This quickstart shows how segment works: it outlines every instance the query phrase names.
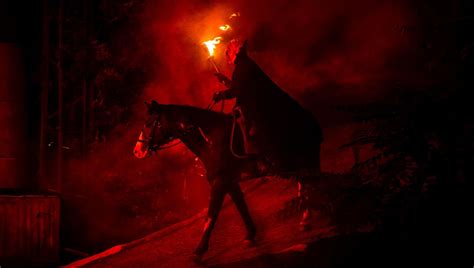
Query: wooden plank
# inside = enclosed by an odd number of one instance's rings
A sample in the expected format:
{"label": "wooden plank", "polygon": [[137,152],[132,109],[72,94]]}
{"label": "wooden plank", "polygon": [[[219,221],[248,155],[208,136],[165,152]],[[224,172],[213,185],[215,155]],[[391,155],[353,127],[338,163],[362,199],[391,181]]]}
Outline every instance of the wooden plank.
{"label": "wooden plank", "polygon": [[60,211],[60,201],[58,197],[54,196],[32,195],[15,196],[11,195],[2,195],[0,198],[0,261],[6,260],[10,262],[15,261],[33,263],[57,263],[59,259],[59,233]]}

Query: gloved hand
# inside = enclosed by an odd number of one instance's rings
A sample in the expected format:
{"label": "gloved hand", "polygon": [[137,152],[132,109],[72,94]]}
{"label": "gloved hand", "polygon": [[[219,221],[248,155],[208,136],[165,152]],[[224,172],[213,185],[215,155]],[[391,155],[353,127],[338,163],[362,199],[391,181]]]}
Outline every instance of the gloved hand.
{"label": "gloved hand", "polygon": [[215,103],[216,101],[216,103],[222,100],[223,99],[223,95],[222,91],[218,91],[220,92],[216,92],[213,94],[213,98],[212,98]]}
{"label": "gloved hand", "polygon": [[226,86],[230,86],[231,80],[223,74],[221,73],[216,73],[213,75],[215,75],[219,82],[225,85]]}

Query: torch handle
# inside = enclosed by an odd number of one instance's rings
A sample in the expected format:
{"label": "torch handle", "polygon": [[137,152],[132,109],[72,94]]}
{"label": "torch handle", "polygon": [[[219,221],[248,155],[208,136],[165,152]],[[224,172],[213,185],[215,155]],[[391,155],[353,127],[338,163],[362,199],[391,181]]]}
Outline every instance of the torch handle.
{"label": "torch handle", "polygon": [[214,69],[216,73],[220,73],[220,71],[215,62],[213,57],[212,56],[208,58],[209,63],[210,62]]}

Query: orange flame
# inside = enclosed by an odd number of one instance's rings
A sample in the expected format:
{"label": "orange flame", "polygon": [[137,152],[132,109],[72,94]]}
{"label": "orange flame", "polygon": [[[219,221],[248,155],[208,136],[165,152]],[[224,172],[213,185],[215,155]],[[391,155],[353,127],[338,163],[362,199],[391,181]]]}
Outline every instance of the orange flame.
{"label": "orange flame", "polygon": [[209,54],[209,55],[211,58],[214,54],[215,48],[216,50],[216,45],[220,44],[220,43],[222,39],[223,38],[218,36],[213,39],[206,41],[201,44],[203,44],[207,47]]}
{"label": "orange flame", "polygon": [[226,24],[219,27],[219,29],[223,31],[227,31],[231,29],[230,25]]}
{"label": "orange flame", "polygon": [[240,12],[238,12],[231,14],[229,17],[229,19],[234,19],[232,18],[240,17]]}

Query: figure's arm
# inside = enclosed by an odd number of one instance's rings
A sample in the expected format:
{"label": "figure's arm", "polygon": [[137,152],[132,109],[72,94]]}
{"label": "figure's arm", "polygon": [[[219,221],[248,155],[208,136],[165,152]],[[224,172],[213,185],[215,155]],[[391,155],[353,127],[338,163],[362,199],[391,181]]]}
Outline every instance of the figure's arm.
{"label": "figure's arm", "polygon": [[220,102],[218,101],[225,100],[234,98],[237,96],[237,92],[236,88],[231,87],[231,88],[225,90],[219,91],[214,93],[213,100],[216,102]]}
{"label": "figure's arm", "polygon": [[232,82],[228,77],[223,74],[219,73],[215,73],[214,75],[215,75],[219,82],[223,84],[224,85],[229,88],[230,87]]}
{"label": "figure's arm", "polygon": [[216,73],[215,75],[219,81],[220,82],[225,85],[229,89],[224,90],[214,93],[213,100],[216,102],[223,100],[231,99],[237,97],[238,94],[236,85],[233,81],[224,75],[220,73]]}

